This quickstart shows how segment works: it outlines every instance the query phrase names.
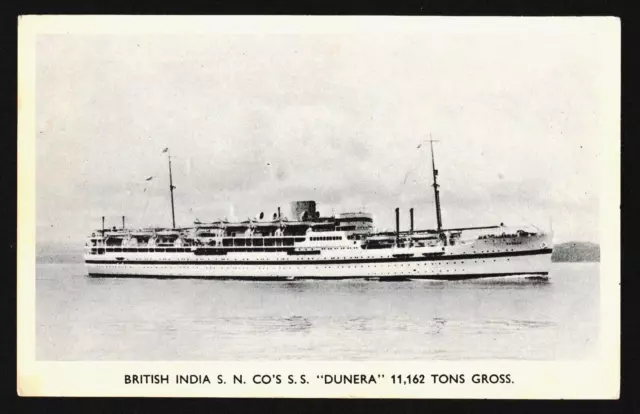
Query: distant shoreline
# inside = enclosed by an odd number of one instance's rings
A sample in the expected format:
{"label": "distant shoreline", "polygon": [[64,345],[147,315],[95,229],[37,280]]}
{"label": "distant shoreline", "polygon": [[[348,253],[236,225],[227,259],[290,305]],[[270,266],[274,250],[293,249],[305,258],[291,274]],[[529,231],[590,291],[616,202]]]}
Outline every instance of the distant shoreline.
{"label": "distant shoreline", "polygon": [[598,244],[587,242],[579,242],[573,241],[558,244],[554,246],[552,257],[552,262],[600,262],[600,247]]}

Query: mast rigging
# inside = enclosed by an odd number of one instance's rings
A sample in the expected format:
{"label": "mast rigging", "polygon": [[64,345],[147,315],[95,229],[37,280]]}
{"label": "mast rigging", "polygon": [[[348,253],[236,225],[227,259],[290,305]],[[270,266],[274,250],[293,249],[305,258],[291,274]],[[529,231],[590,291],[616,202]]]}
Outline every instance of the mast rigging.
{"label": "mast rigging", "polygon": [[432,163],[433,184],[435,201],[436,210],[437,228],[438,233],[441,233],[442,229],[442,223],[440,201],[439,190],[439,186],[437,183],[437,179],[438,171],[435,166],[434,151],[433,146],[433,142],[439,142],[436,140],[429,139],[430,144]]}
{"label": "mast rigging", "polygon": [[170,186],[169,184],[171,203],[172,223],[173,227],[171,228],[175,229],[176,228],[175,219],[174,198],[173,190],[176,188],[173,185],[172,179],[171,158],[169,151],[167,147],[168,160],[169,170]]}

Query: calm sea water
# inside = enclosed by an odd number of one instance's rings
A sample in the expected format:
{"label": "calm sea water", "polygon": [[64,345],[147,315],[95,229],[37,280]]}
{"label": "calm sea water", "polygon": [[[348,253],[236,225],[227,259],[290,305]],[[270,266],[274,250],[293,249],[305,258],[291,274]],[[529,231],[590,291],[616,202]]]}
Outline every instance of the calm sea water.
{"label": "calm sea water", "polygon": [[579,359],[587,357],[597,347],[599,322],[599,265],[595,263],[555,263],[548,281],[492,279],[465,281],[369,282],[365,281],[312,281],[266,282],[201,280],[115,279],[88,278],[79,253],[39,256],[36,287],[37,303],[37,360],[248,360],[299,359],[309,360],[472,359],[525,359],[534,360]]}

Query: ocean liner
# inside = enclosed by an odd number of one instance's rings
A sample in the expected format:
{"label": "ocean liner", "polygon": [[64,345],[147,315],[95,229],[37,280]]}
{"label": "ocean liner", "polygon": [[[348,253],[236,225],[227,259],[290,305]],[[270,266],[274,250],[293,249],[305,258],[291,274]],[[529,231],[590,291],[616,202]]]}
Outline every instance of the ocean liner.
{"label": "ocean liner", "polygon": [[441,279],[446,280],[509,276],[548,277],[552,248],[552,233],[535,228],[499,225],[461,228],[444,228],[442,224],[438,177],[431,140],[431,160],[437,229],[414,230],[413,208],[409,209],[410,225],[408,230],[400,230],[400,210],[395,208],[395,231],[377,231],[370,213],[356,212],[320,216],[315,201],[295,201],[290,204],[290,211],[282,214],[280,207],[272,214],[259,213],[255,218],[237,222],[222,220],[206,223],[197,221],[190,227],[176,227],[175,220],[171,156],[168,152],[169,180],[173,224],[171,228],[127,229],[122,216],[122,228],[105,228],[102,216],[102,228],[93,232],[86,242],[84,259],[89,276],[113,277],[202,278],[270,280],[363,278],[373,280]]}

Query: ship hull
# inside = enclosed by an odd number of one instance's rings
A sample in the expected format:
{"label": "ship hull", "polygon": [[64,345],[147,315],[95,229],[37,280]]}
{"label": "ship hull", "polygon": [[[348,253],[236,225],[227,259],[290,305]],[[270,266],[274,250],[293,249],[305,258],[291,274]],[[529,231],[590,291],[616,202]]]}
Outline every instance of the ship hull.
{"label": "ship hull", "polygon": [[549,247],[519,251],[453,252],[434,257],[417,252],[403,254],[401,258],[389,253],[375,252],[362,255],[346,252],[341,255],[310,257],[291,257],[284,254],[271,253],[244,255],[229,254],[224,257],[208,257],[196,256],[191,253],[170,255],[134,254],[128,256],[102,255],[89,255],[84,257],[89,276],[106,277],[202,278],[268,280],[315,279],[367,279],[390,280],[431,279],[451,280],[490,277],[533,276],[548,276],[550,267],[552,251]]}

